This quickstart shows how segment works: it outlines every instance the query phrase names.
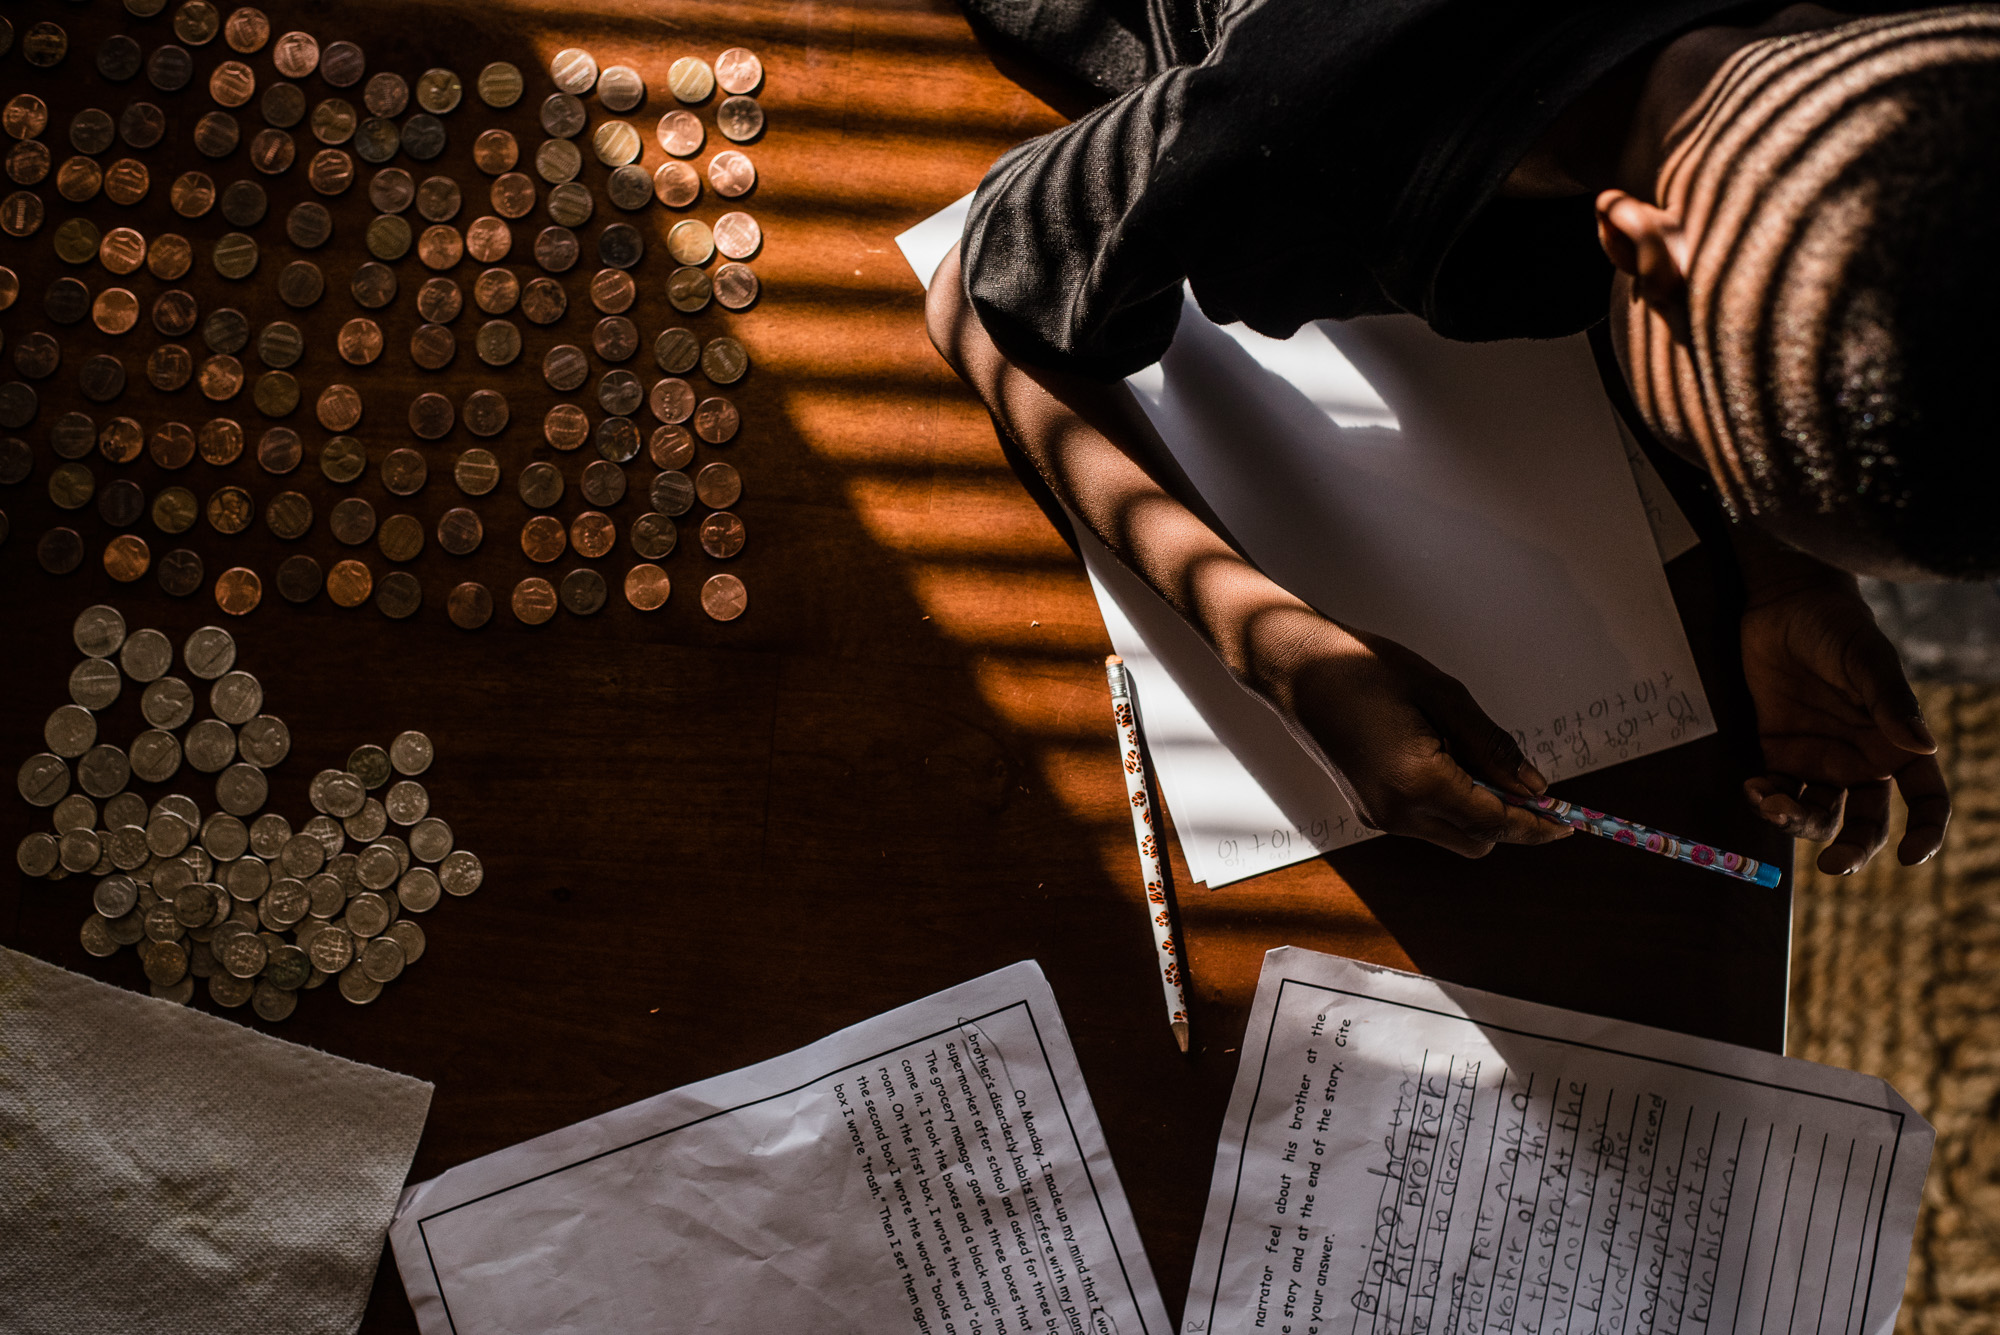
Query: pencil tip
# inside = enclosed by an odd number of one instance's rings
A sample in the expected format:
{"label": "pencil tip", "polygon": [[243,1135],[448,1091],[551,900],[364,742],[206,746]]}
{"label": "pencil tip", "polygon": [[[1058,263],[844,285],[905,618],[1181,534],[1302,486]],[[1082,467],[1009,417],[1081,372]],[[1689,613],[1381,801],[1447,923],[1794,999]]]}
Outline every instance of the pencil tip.
{"label": "pencil tip", "polygon": [[1189,1050],[1189,1022],[1177,1020],[1171,1022],[1171,1027],[1180,1051],[1185,1055]]}

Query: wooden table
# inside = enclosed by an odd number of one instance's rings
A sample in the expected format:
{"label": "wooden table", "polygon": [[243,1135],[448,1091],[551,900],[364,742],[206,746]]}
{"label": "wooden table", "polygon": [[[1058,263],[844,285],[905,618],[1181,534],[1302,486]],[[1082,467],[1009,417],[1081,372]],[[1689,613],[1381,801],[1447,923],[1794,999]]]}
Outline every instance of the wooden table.
{"label": "wooden table", "polygon": [[[528,574],[512,480],[530,459],[555,460],[574,487],[584,458],[551,451],[537,428],[556,396],[534,371],[548,345],[589,342],[588,261],[569,277],[571,311],[503,372],[472,357],[469,303],[452,369],[419,372],[405,353],[423,268],[407,258],[379,364],[351,369],[332,351],[368,216],[364,183],[336,202],[326,298],[301,315],[276,302],[285,209],[309,195],[301,167],[272,180],[259,274],[230,286],[205,267],[220,218],[181,222],[164,207],[173,174],[203,165],[221,182],[251,174],[242,157],[204,164],[187,143],[204,85],[174,96],[104,84],[89,55],[117,27],[154,46],[168,21],[43,2],[9,10],[18,30],[45,16],[70,28],[73,52],[57,72],[0,60],[8,85],[47,99],[55,137],[76,109],[148,97],[170,108],[169,139],[147,154],[154,194],[135,210],[92,204],[88,215],[196,240],[196,298],[302,325],[305,467],[281,480],[253,467],[88,466],[143,484],[305,491],[319,515],[305,539],[189,533],[209,569],[256,568],[267,593],[249,617],[110,580],[97,560],[110,533],[90,509],[64,519],[47,497],[46,425],[62,410],[198,423],[216,410],[189,390],[160,395],[139,371],[157,336],[60,329],[65,365],[42,389],[35,477],[0,494],[13,533],[0,548],[5,754],[25,759],[65,691],[73,616],[100,600],[172,635],[224,621],[295,742],[273,777],[271,807],[303,823],[310,776],[409,727],[434,737],[433,808],[486,863],[486,886],[425,916],[429,954],[366,1010],[317,990],[276,1033],[437,1084],[415,1178],[647,1095],[786,1051],[841,1026],[1020,958],[1039,959],[1060,999],[1170,1310],[1178,1311],[1245,1012],[1263,951],[1287,943],[1357,956],[1531,998],[1776,1048],[1782,1041],[1789,889],[1762,893],[1583,838],[1468,863],[1428,846],[1386,839],[1211,893],[1174,866],[1188,946],[1195,1053],[1177,1054],[1162,1016],[1099,660],[1109,647],[1080,565],[1010,474],[986,418],[925,342],[918,287],[891,238],[972,187],[999,151],[1059,120],[999,73],[944,0],[773,3],[457,0],[411,8],[366,0],[327,9],[271,0],[274,27],[360,41],[374,70],[451,65],[469,84],[439,164],[467,189],[465,221],[485,210],[470,139],[490,123],[511,128],[531,156],[546,58],[568,44],[639,68],[653,92],[634,120],[650,132],[673,58],[748,44],[765,60],[768,133],[754,146],[764,299],[748,313],[676,319],[663,302],[664,256],[642,268],[641,336],[675,322],[742,339],[755,368],[732,392],[745,424],[725,456],[745,474],[747,616],[724,626],[702,616],[696,591],[718,569],[683,523],[668,607],[642,615],[616,596],[630,549],[598,562],[615,590],[604,612],[527,629],[505,610],[507,591]],[[1786,852],[1739,804],[1750,755],[1713,540],[1671,571],[1724,734],[1569,784],[1571,795],[1766,858]],[[316,393],[338,380],[362,390],[370,461],[415,441],[402,420],[416,392],[503,388],[512,404],[499,493],[468,503],[448,479],[465,431],[428,446],[433,480],[408,501],[386,495],[375,472],[343,488],[317,474]],[[453,504],[478,507],[488,538],[470,558],[428,549],[413,563],[426,603],[411,621],[275,596],[275,565],[294,550],[340,560],[324,514],[343,492],[435,522]],[[34,884],[9,876],[0,890],[0,941],[122,986],[145,986],[133,953],[93,961],[77,942],[91,878]],[[34,240],[0,245],[25,294],[0,320],[8,344],[45,327],[38,296],[57,271],[48,229],[72,211],[47,191],[52,219]],[[134,383],[114,406],[81,403],[73,368],[103,349],[123,355]],[[530,96],[504,114],[477,105],[470,78],[496,58],[530,71]],[[35,540],[55,522],[74,523],[89,544],[83,570],[53,578],[35,564]],[[445,595],[461,579],[486,581],[502,608],[470,634],[445,619]],[[414,1329],[394,1268],[384,1260],[365,1329]],[[5,840],[48,827],[47,813],[8,799]],[[141,726],[130,687],[103,726],[121,744]],[[653,470],[641,458],[615,518],[627,529]],[[213,808],[206,778],[185,771],[160,791],[188,791]],[[156,279],[114,280],[79,269],[93,290],[123,280],[150,302]],[[248,395],[220,410],[262,430]],[[657,206],[643,216],[657,246],[672,218]],[[198,81],[227,53],[197,51]],[[156,555],[174,544],[140,523]]]}

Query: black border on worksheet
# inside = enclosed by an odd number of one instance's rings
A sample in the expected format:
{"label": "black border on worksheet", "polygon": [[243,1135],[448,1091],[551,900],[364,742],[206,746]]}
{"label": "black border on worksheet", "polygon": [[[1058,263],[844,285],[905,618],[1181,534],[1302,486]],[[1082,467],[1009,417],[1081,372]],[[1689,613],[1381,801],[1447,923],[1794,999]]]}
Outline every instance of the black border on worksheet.
{"label": "black border on worksheet", "polygon": [[[1884,1210],[1906,1120],[1904,1113],[1858,1100],[1809,1091],[1641,1053],[1563,1038],[1477,1019],[1457,1013],[1294,978],[1281,978],[1264,1042],[1257,1083],[1246,1115],[1243,1142],[1239,1144],[1236,1177],[1216,1262],[1206,1329],[1213,1333],[1223,1266],[1240,1192],[1248,1139],[1268,1066],[1270,1044],[1283,1003],[1285,988],[1294,985],[1379,1004],[1399,1007],[1473,1025],[1480,1028],[1667,1066],[1743,1083],[1875,1111],[1896,1118],[1896,1131],[1884,1188]],[[1870,1302],[1880,1244],[1881,1216],[1878,1216],[1874,1243],[1869,1250],[1868,1284],[1861,1306],[1864,1318]]]}
{"label": "black border on worksheet", "polygon": [[839,1074],[876,1061],[891,1054],[931,1041],[1017,1008],[1025,1009],[1046,1068],[1052,1078],[1065,1121],[1083,1166],[1103,1222],[1112,1242],[1134,1311],[1138,1314],[1142,1333],[1147,1329],[1144,1305],[1135,1291],[1113,1223],[1108,1218],[1096,1178],[1082,1149],[1072,1116],[1031,1005],[1026,998],[975,1016],[962,1018],[947,1027],[897,1044],[858,1061],[848,1063],[786,1089],[714,1112],[602,1151],[493,1190],[419,1218],[418,1225],[438,1296],[452,1332],[458,1333],[431,1251],[425,1227],[429,1221],[520,1187],[726,1115],[795,1093]]}

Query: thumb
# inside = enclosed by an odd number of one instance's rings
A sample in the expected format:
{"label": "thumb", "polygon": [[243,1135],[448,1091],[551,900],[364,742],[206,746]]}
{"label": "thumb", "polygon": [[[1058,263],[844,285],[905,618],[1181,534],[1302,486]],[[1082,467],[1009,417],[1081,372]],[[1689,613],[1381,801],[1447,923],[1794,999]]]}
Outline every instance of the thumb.
{"label": "thumb", "polygon": [[1856,637],[1848,649],[1846,668],[1852,685],[1875,724],[1888,739],[1903,750],[1929,755],[1937,750],[1937,742],[1923,716],[1919,700],[1909,684],[1896,649],[1879,628],[1871,625]]}

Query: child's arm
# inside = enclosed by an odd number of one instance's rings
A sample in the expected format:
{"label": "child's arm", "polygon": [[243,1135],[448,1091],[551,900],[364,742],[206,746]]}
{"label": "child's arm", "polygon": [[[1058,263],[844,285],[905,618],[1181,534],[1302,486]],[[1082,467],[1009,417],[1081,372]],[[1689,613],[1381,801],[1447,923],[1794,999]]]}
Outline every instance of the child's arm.
{"label": "child's arm", "polygon": [[1363,820],[1382,830],[1424,838],[1468,856],[1482,856],[1497,842],[1542,843],[1569,833],[1477,788],[1473,776],[1523,795],[1546,787],[1508,733],[1489,719],[1461,684],[1397,643],[1328,620],[1265,576],[1179,501],[1148,471],[1132,441],[1134,406],[1126,389],[1014,366],[987,336],[963,295],[956,247],[933,278],[926,313],[934,345],[983,399],[997,424],[1028,456],[1056,494],[1094,534],[1205,638],[1239,681],[1267,702],[1328,769]]}

